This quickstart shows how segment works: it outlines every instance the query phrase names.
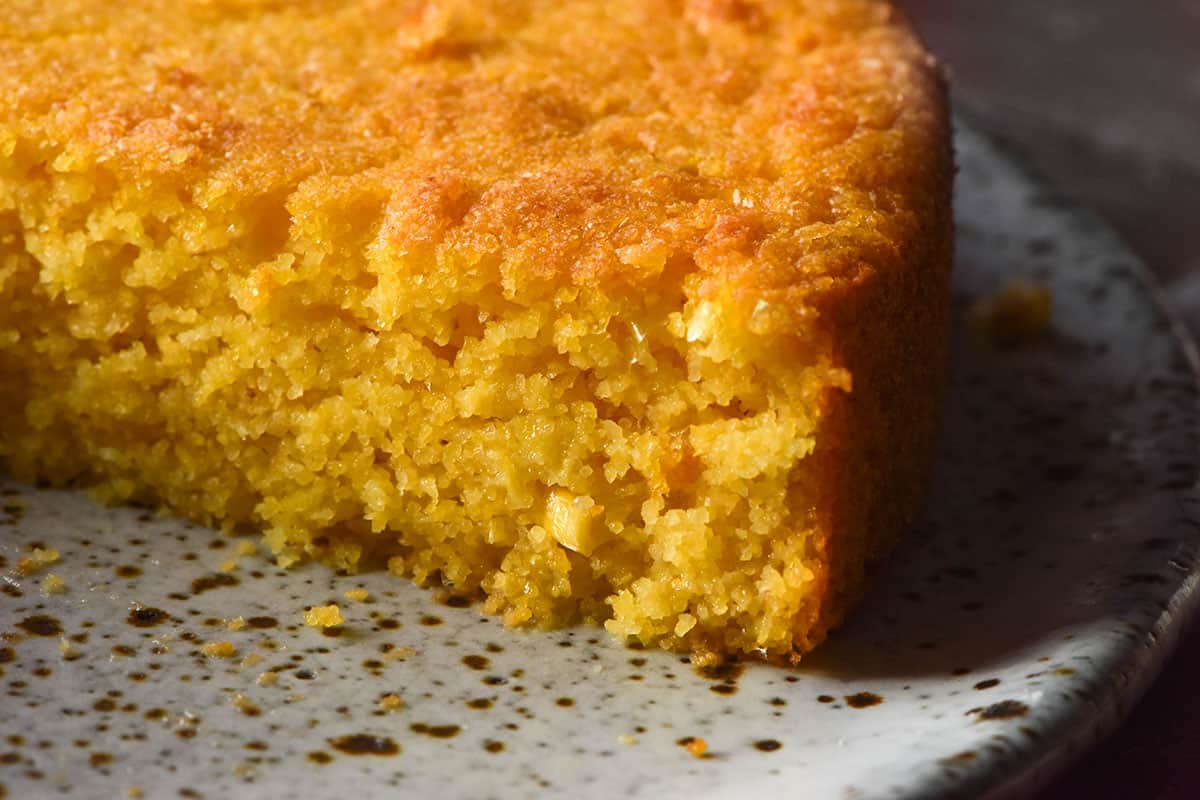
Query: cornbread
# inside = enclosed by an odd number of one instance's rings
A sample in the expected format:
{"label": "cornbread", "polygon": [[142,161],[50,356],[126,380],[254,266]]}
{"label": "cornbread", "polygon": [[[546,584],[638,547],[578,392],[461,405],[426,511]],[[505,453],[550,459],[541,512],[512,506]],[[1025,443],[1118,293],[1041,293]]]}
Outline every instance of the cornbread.
{"label": "cornbread", "polygon": [[925,480],[942,371],[951,240],[949,131],[939,73],[891,6],[875,0],[113,0],[11,0],[0,5],[0,462],[16,476],[92,487],[104,500],[149,502],[230,530],[260,529],[280,565],[313,558],[348,571],[385,564],[392,572],[485,598],[483,607],[513,625],[601,622],[617,637],[691,651],[701,660],[740,651],[795,658],[819,642],[862,590],[868,561],[881,556],[917,510]]}
{"label": "cornbread", "polygon": [[307,626],[326,628],[341,625],[344,621],[339,608],[335,603],[330,605],[317,607],[309,609],[304,612],[304,621]]}
{"label": "cornbread", "polygon": [[199,650],[205,655],[211,658],[233,658],[238,654],[235,646],[229,640],[204,643]]}

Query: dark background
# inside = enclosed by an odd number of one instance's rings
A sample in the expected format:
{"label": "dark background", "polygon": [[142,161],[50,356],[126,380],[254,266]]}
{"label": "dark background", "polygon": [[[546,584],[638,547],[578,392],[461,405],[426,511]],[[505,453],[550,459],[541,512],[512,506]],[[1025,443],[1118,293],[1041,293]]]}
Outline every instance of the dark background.
{"label": "dark background", "polygon": [[[1200,331],[1200,0],[899,0],[929,47],[947,65],[956,101],[973,112],[992,131],[1005,138],[1068,193],[1100,212],[1144,259],[1163,287],[1168,300],[1194,332]],[[1192,625],[1158,681],[1120,729],[1050,785],[1039,799],[1062,798],[1177,800],[1200,798],[1200,625]]]}

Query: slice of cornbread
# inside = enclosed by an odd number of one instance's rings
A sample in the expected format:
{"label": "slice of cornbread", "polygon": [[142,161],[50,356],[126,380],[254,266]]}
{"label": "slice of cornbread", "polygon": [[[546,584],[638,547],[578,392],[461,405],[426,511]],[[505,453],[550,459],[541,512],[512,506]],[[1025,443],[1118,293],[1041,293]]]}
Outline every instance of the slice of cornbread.
{"label": "slice of cornbread", "polygon": [[480,594],[509,624],[602,620],[614,635],[712,656],[743,651],[795,657],[819,642],[863,587],[865,569],[915,514],[925,477],[942,370],[951,236],[949,132],[937,70],[889,5],[871,0],[10,0],[0,5],[0,463],[17,476],[92,486],[110,501],[150,501],[211,524],[259,527],[282,565],[313,557],[347,570],[383,562],[394,572]]}

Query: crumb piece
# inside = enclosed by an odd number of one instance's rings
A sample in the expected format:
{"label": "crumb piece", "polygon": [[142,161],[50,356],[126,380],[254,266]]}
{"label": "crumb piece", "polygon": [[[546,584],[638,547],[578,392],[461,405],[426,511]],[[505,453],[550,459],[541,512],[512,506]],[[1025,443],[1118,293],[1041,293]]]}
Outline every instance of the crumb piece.
{"label": "crumb piece", "polygon": [[706,754],[708,747],[706,740],[697,737],[693,739],[685,745],[685,749],[694,757],[701,758]]}
{"label": "crumb piece", "polygon": [[617,737],[617,740],[620,744],[629,746],[633,745],[637,743],[637,739],[633,736],[628,734],[622,734]]}
{"label": "crumb piece", "polygon": [[288,696],[285,700],[286,703],[293,703],[300,702],[306,699],[306,695],[302,693],[296,693]]}
{"label": "crumb piece", "polygon": [[249,762],[243,761],[236,766],[233,770],[233,774],[238,777],[245,778],[253,774],[255,766]]}
{"label": "crumb piece", "polygon": [[18,560],[15,568],[18,575],[23,576],[29,576],[39,571],[43,568],[58,561],[60,557],[59,551],[52,548],[45,549],[41,548],[34,548],[30,555]]}
{"label": "crumb piece", "polygon": [[231,631],[239,631],[245,628],[247,624],[245,620],[242,616],[239,616],[225,621],[225,627]]}
{"label": "crumb piece", "polygon": [[335,603],[330,605],[314,607],[304,612],[304,620],[306,625],[314,627],[328,628],[342,624],[344,621],[339,608]]}
{"label": "crumb piece", "polygon": [[397,695],[393,693],[385,695],[379,700],[378,704],[380,709],[386,712],[391,712],[399,710],[404,706],[403,700]]}
{"label": "crumb piece", "polygon": [[62,657],[66,660],[73,660],[79,658],[81,653],[67,638],[63,637],[59,639],[58,648]]}
{"label": "crumb piece", "polygon": [[270,669],[259,674],[256,679],[256,684],[260,686],[267,687],[273,686],[277,683],[278,677],[278,673]]}
{"label": "crumb piece", "polygon": [[257,545],[252,541],[247,539],[243,539],[238,541],[235,547],[235,554],[238,556],[249,556],[257,554],[258,550]]}
{"label": "crumb piece", "polygon": [[1030,342],[1046,332],[1050,323],[1052,304],[1052,297],[1048,286],[1015,280],[997,294],[979,300],[973,304],[968,313],[968,323],[977,335],[996,345],[1003,346],[1013,346]]}
{"label": "crumb piece", "polygon": [[238,562],[234,559],[228,559],[219,566],[218,571],[222,573],[230,573],[236,571],[238,568]]}
{"label": "crumb piece", "polygon": [[412,656],[416,655],[416,651],[412,647],[402,646],[394,649],[382,655],[383,662],[391,662],[400,660],[404,660]]}
{"label": "crumb piece", "polygon": [[40,588],[43,593],[48,595],[65,593],[67,587],[65,581],[58,575],[54,573],[48,573],[40,582]]}
{"label": "crumb piece", "polygon": [[346,599],[356,602],[366,602],[369,598],[369,592],[364,588],[361,587],[348,590],[344,593]]}
{"label": "crumb piece", "polygon": [[128,788],[127,795],[131,800],[138,800],[143,797],[143,791],[141,787],[137,785],[133,785]]}
{"label": "crumb piece", "polygon": [[201,647],[201,652],[205,655],[212,658],[230,658],[236,656],[237,652],[236,648],[231,642],[224,640],[225,641],[208,642]]}
{"label": "crumb piece", "polygon": [[245,668],[249,668],[255,666],[264,660],[260,654],[252,652],[246,655],[240,662],[240,667]]}
{"label": "crumb piece", "polygon": [[240,712],[249,716],[256,716],[261,713],[261,709],[255,704],[244,694],[237,692],[232,696],[231,701],[232,705]]}

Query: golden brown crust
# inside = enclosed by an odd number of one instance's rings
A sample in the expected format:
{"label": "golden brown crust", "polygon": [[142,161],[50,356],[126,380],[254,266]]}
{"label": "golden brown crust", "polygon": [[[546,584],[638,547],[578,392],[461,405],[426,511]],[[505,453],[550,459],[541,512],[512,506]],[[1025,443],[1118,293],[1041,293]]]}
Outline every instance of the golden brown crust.
{"label": "golden brown crust", "polygon": [[658,280],[661,260],[638,255],[692,253],[707,292],[735,291],[746,303],[771,302],[771,324],[787,327],[812,294],[835,291],[877,260],[891,263],[912,227],[909,220],[934,174],[916,174],[943,132],[929,123],[940,110],[925,56],[886,3],[867,0],[629,0],[601,3],[477,2],[473,0],[274,3],[226,0],[135,0],[110,15],[104,2],[73,0],[50,4],[24,0],[0,8],[0,123],[22,142],[41,141],[64,161],[99,164],[119,181],[183,195],[205,208],[284,196],[293,218],[322,213],[357,176],[410,193],[385,204],[389,242],[399,250],[450,239],[463,248],[540,253],[533,270],[509,276],[518,286],[542,280],[639,287]]}

